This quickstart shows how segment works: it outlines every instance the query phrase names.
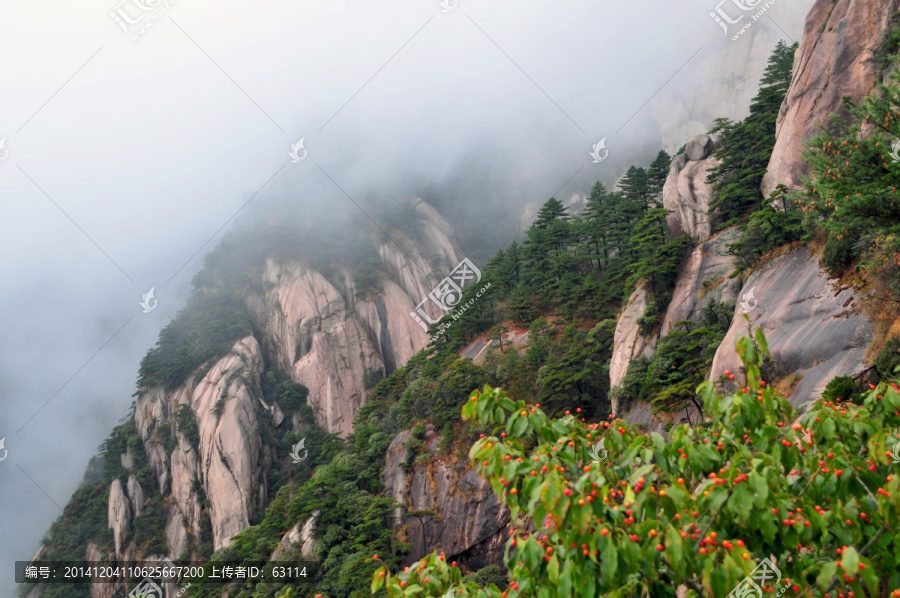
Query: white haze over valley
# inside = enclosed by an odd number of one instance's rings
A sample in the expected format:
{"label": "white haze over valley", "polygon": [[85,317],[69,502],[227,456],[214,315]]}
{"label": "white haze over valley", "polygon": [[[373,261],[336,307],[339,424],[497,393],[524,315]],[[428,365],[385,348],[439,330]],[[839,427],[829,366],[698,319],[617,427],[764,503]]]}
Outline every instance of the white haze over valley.
{"label": "white haze over valley", "polygon": [[[743,117],[774,42],[799,40],[810,1],[775,4],[745,35],[734,42],[710,17],[716,1],[619,3],[591,1],[463,0],[446,13],[437,0],[370,2],[330,0],[256,1],[164,0],[170,8],[135,42],[111,18],[117,0],[18,2],[0,1],[0,135],[9,154],[0,162],[0,435],[9,454],[0,466],[0,598],[14,597],[13,561],[29,559],[82,477],[89,458],[131,406],[139,361],[186,299],[202,259],[234,222],[231,217],[277,198],[304,213],[357,210],[347,195],[368,210],[379,202],[408,200],[427,187],[447,190],[451,201],[505,206],[510,220],[496,225],[514,231],[526,206],[587,191],[594,180],[614,181],[629,164],[649,161],[661,145],[671,152],[710,127],[715,116]],[[590,148],[605,136],[609,159],[592,164]],[[144,315],[138,302],[154,286],[158,308]],[[287,153],[303,137],[307,158],[295,164]],[[142,14],[129,0],[120,7],[129,15]]]}

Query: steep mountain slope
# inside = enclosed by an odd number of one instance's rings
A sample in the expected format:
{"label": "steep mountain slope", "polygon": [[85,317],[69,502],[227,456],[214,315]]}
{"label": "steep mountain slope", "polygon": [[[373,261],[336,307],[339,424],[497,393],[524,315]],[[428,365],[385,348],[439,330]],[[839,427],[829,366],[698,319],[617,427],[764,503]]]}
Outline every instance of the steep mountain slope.
{"label": "steep mountain slope", "polygon": [[[741,231],[733,228],[710,236],[709,212],[711,188],[705,176],[717,163],[709,137],[700,135],[688,141],[685,152],[674,159],[663,197],[672,234],[687,232],[702,242],[682,267],[664,324],[650,336],[641,335],[634,324],[645,308],[639,287],[620,316],[611,369],[611,385],[622,384],[629,364],[640,355],[648,357],[677,320],[699,321],[698,305],[713,299],[736,302],[734,319],[712,362],[709,376],[716,380],[726,370],[737,371],[740,364],[733,350],[735,340],[749,331],[745,316],[767,332],[774,362],[772,374],[796,406],[818,397],[833,376],[858,374],[866,369],[866,351],[876,338],[862,305],[866,292],[837,281],[818,263],[821,251],[800,247],[736,278],[738,263],[728,247],[740,240]],[[793,79],[778,116],[775,145],[762,188],[766,197],[780,184],[798,188],[805,173],[810,172],[803,159],[804,144],[832,114],[843,114],[842,96],[859,100],[870,94],[881,75],[877,58],[887,30],[895,18],[898,2],[819,0],[808,14],[804,35],[794,59]],[[656,430],[673,421],[685,421],[696,409],[690,408],[685,415],[655,414],[647,403],[639,401],[623,414],[630,422],[647,424]]]}
{"label": "steep mountain slope", "polygon": [[[492,486],[472,468],[466,451],[483,436],[506,433],[459,419],[474,387],[503,386],[515,397],[588,431],[616,417],[660,431],[683,418],[697,422],[696,384],[708,377],[727,388],[745,381],[722,378],[726,370],[741,374],[733,344],[748,329],[744,313],[768,335],[772,361],[764,375],[796,406],[820,395],[832,377],[861,373],[879,328],[865,309],[865,281],[837,280],[819,265],[820,238],[802,242],[792,236],[800,211],[778,212],[763,206],[732,224],[717,223],[709,212],[715,189],[707,174],[719,164],[720,139],[698,134],[673,158],[666,177],[667,154],[661,153],[662,166],[630,169],[615,192],[597,182],[576,217],[565,203],[551,198],[539,210],[522,243],[513,243],[484,265],[484,279],[463,289],[449,326],[426,331],[411,313],[463,258],[450,226],[428,203],[416,200],[396,216],[404,223],[385,232],[358,227],[333,245],[348,248],[323,253],[316,238],[274,227],[220,245],[195,281],[197,293],[143,362],[133,419],[114,431],[40,551],[45,558],[109,560],[210,559],[245,561],[314,556],[324,569],[317,589],[329,596],[366,596],[376,553],[387,566],[401,569],[435,550],[481,582],[507,582],[500,568],[514,515],[504,507],[506,474]],[[97,584],[73,589],[50,587],[28,593],[30,598],[123,596],[129,587]],[[293,596],[293,587],[194,588],[189,596]],[[759,221],[778,229],[772,246],[754,254],[736,250]],[[881,0],[856,0],[852,8],[833,1],[831,14],[880,14],[888,8]],[[827,32],[816,26],[808,27],[797,60]],[[799,131],[782,118],[775,144]],[[818,2],[809,19],[818,23],[825,3]],[[840,110],[836,104],[816,106],[823,114]],[[870,34],[868,21],[851,35]],[[788,91],[803,96],[795,80]],[[858,22],[847,15],[845,29]]]}
{"label": "steep mountain slope", "polygon": [[803,37],[795,59],[793,81],[778,118],[777,140],[763,185],[763,193],[767,197],[779,183],[794,187],[801,185],[801,175],[808,171],[802,159],[803,144],[827,121],[830,114],[845,114],[841,107],[841,97],[848,96],[858,100],[872,92],[881,75],[877,63],[873,59],[895,14],[900,7],[898,0],[817,0],[807,16]]}

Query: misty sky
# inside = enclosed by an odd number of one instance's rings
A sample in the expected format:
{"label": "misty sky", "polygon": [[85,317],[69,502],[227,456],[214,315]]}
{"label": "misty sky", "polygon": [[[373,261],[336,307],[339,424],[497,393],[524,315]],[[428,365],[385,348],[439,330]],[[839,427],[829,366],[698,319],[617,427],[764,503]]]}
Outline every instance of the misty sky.
{"label": "misty sky", "polygon": [[[744,37],[732,42],[709,16],[716,1],[617,3],[596,0],[459,2],[445,13],[438,0],[351,1],[319,0],[242,2],[197,0],[100,0],[24,2],[0,1],[0,139],[0,253],[0,432],[9,453],[0,470],[0,598],[13,597],[13,561],[28,559],[80,480],[88,459],[130,407],[139,360],[187,297],[191,279],[234,216],[277,199],[303,209],[355,209],[345,192],[364,208],[376,201],[405,200],[427,186],[461,189],[453,201],[500,202],[517,214],[525,205],[586,190],[594,179],[614,180],[626,166],[665,147],[671,151],[710,126],[713,116],[742,117],[775,40],[798,41],[810,1],[776,3]],[[132,20],[166,11],[137,41],[138,23],[126,35],[110,15],[117,9]],[[588,151],[604,136],[610,155],[603,163],[593,164]],[[158,308],[145,315],[138,303],[155,286]],[[303,137],[307,158],[295,165],[287,152]],[[478,169],[477,185],[466,179]]]}

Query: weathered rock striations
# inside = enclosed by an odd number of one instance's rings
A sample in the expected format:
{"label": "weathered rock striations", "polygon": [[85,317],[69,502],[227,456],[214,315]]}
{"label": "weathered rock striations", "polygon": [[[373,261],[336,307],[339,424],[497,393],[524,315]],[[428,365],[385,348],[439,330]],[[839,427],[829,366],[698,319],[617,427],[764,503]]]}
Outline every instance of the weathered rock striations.
{"label": "weathered rock striations", "polygon": [[[489,483],[464,464],[452,465],[442,458],[437,457],[439,436],[434,435],[424,448],[431,454],[431,459],[426,463],[403,467],[408,455],[404,445],[410,437],[408,430],[395,437],[388,450],[384,474],[386,494],[406,506],[395,513],[397,523],[406,523],[408,539],[414,545],[409,555],[410,563],[435,549],[441,550],[465,567],[478,568],[490,563],[499,562],[502,557],[503,541],[498,541],[510,520],[509,512],[501,505]],[[416,516],[405,516],[405,512],[417,512]]]}
{"label": "weathered rock striations", "polygon": [[833,113],[842,113],[841,98],[846,95],[858,100],[867,95],[874,89],[878,79],[875,65],[871,62],[872,50],[879,46],[890,18],[900,7],[900,0],[817,0],[808,14],[802,40],[795,56],[792,83],[780,110],[777,123],[777,140],[761,188],[766,197],[781,183],[791,187],[801,187],[801,175],[809,172],[802,158],[805,141],[817,133],[820,125]]}
{"label": "weathered rock striations", "polygon": [[[874,337],[869,321],[858,309],[859,295],[828,276],[819,263],[819,258],[805,246],[769,262],[750,275],[743,287],[744,307],[739,304],[732,325],[716,353],[711,370],[711,378],[718,378],[727,369],[738,373],[742,365],[734,349],[737,338],[747,334],[750,323],[765,332],[774,363],[776,377],[789,392],[789,400],[796,406],[818,397],[825,386],[836,375],[850,375],[864,369],[863,358],[866,349]],[[751,318],[749,323],[743,316],[744,312]]]}
{"label": "weathered rock striations", "polygon": [[698,244],[687,258],[678,275],[675,288],[672,293],[672,298],[663,321],[661,334],[665,335],[671,330],[676,322],[683,320],[699,321],[702,315],[702,310],[714,300],[720,302],[733,301],[737,299],[741,285],[739,279],[729,279],[735,268],[735,257],[728,253],[728,246],[740,240],[740,231],[736,228],[730,228]]}
{"label": "weathered rock striations", "polygon": [[696,135],[686,145],[685,151],[674,158],[671,165],[669,174],[663,188],[663,207],[672,212],[666,217],[669,228],[675,236],[686,233],[696,240],[707,239],[711,231],[709,208],[713,194],[713,186],[706,182],[708,171],[720,162],[712,155],[716,147],[716,142],[707,135]]}
{"label": "weathered rock striations", "polygon": [[[630,363],[639,356],[650,354],[655,346],[656,335],[645,336],[641,332],[637,321],[646,311],[649,299],[647,285],[641,282],[632,293],[627,304],[619,317],[614,335],[614,345],[610,365],[610,387],[613,388],[621,385]],[[617,398],[611,398],[613,415],[618,415],[619,407]]]}

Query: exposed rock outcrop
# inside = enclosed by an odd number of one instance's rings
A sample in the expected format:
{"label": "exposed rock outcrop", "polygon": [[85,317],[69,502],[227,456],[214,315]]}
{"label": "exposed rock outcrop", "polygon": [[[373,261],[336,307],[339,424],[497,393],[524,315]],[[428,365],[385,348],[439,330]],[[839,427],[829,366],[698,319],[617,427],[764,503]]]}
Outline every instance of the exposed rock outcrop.
{"label": "exposed rock outcrop", "polygon": [[[649,299],[646,284],[641,283],[632,293],[627,304],[619,317],[614,335],[614,345],[610,365],[610,388],[620,386],[624,378],[631,361],[642,355],[650,354],[655,346],[655,337],[644,336],[641,332],[637,320],[645,313]],[[618,415],[619,404],[617,398],[612,398],[612,415]]]}
{"label": "exposed rock outcrop", "polygon": [[131,510],[129,506],[129,501],[122,484],[117,478],[112,482],[110,490],[108,510],[108,526],[112,529],[113,533],[116,554],[121,556],[124,552],[123,549],[125,540],[131,528]]}
{"label": "exposed rock outcrop", "polygon": [[[263,371],[262,355],[255,337],[248,337],[234,344],[232,353],[222,358],[197,385],[192,394],[191,405],[198,423],[200,439],[200,472],[206,495],[209,501],[215,549],[230,545],[231,537],[248,526],[252,514],[265,506],[260,501],[258,468],[260,461],[262,440],[257,413],[257,397],[261,396],[258,380]],[[219,398],[224,399],[224,408],[218,417],[212,412]]]}
{"label": "exposed rock outcrop", "polygon": [[[298,260],[269,260],[247,276],[252,282],[239,292],[253,319],[255,335],[236,341],[229,353],[206,365],[176,388],[143,387],[135,405],[135,426],[143,442],[147,460],[165,499],[165,536],[169,558],[177,558],[211,539],[200,535],[204,526],[211,526],[213,550],[225,547],[267,506],[269,475],[276,455],[262,438],[284,422],[286,413],[263,397],[259,379],[269,367],[281,367],[310,390],[308,399],[318,423],[329,432],[347,434],[371,382],[401,366],[428,343],[427,333],[410,314],[437,284],[452,272],[461,259],[451,228],[431,206],[419,200],[413,201],[418,227],[411,236],[393,230],[389,240],[381,231],[373,232],[370,239],[381,262],[380,277],[363,290],[353,276],[352,264],[335,264],[327,275]],[[109,489],[108,516],[118,559],[134,555],[135,547],[128,542],[136,518],[145,515],[145,502],[155,494],[132,473],[125,484],[116,480]],[[287,535],[288,542],[299,543],[302,555],[312,555],[315,549],[312,518]],[[134,469],[135,456],[130,448],[119,456],[124,467]],[[286,425],[298,426],[296,417]]]}
{"label": "exposed rock outcrop", "polygon": [[130,501],[132,512],[135,517],[140,517],[143,512],[144,502],[145,499],[143,491],[136,477],[132,474],[128,479],[127,484],[127,491]]}
{"label": "exposed rock outcrop", "polygon": [[735,258],[727,252],[727,246],[739,240],[741,232],[736,228],[730,228],[697,245],[686,260],[679,273],[674,291],[662,325],[662,335],[668,333],[676,322],[683,320],[700,321],[703,309],[712,301],[724,302],[737,300],[741,285],[740,280],[727,278],[735,269]]}
{"label": "exposed rock outcrop", "polygon": [[669,174],[663,188],[663,207],[671,211],[667,218],[668,227],[674,235],[686,233],[696,240],[701,240],[709,237],[711,229],[710,220],[708,213],[713,194],[713,186],[706,182],[708,171],[720,162],[712,155],[716,147],[716,142],[707,135],[696,135],[686,145],[685,151],[674,158],[671,165]]}
{"label": "exposed rock outcrop", "polygon": [[[472,359],[475,364],[479,364],[483,363],[488,352],[492,348],[500,351],[500,342],[497,338],[491,337],[483,336],[472,341],[466,348],[461,351],[461,357]],[[527,330],[522,331],[512,330],[503,334],[503,350],[505,351],[510,347],[518,349],[528,344],[529,334]]]}
{"label": "exposed rock outcrop", "polygon": [[388,450],[384,475],[386,494],[408,507],[407,512],[418,512],[417,516],[404,516],[403,510],[397,511],[398,521],[407,523],[409,540],[413,545],[408,560],[413,561],[436,549],[441,550],[464,566],[475,568],[498,562],[502,556],[503,540],[497,541],[510,520],[509,512],[501,505],[489,483],[463,464],[454,466],[436,456],[440,436],[434,435],[425,447],[432,457],[427,463],[411,466],[411,472],[400,466],[408,457],[404,444],[410,438],[409,431],[404,431],[395,438]]}
{"label": "exposed rock outcrop", "polygon": [[[780,386],[790,389],[789,400],[796,406],[817,397],[834,375],[850,375],[863,369],[863,359],[866,348],[873,341],[873,331],[868,319],[857,309],[861,297],[850,288],[841,287],[837,281],[829,278],[820,266],[818,256],[803,246],[764,265],[748,278],[742,291],[752,324],[762,329],[766,334]],[[748,333],[748,323],[742,315],[745,310],[739,304],[735,318],[713,361],[710,377],[717,378],[727,369],[736,372],[740,371],[741,363],[734,349],[737,338]],[[751,289],[754,299],[749,299]]]}
{"label": "exposed rock outcrop", "polygon": [[846,95],[858,100],[872,91],[877,81],[875,66],[871,61],[872,50],[878,47],[891,15],[900,8],[900,0],[817,0],[808,14],[802,40],[794,60],[792,83],[780,111],[777,123],[777,139],[762,186],[763,195],[768,196],[779,183],[792,187],[801,187],[801,176],[809,172],[802,158],[804,142],[819,131],[819,124],[826,120],[831,113],[842,113],[841,98]]}
{"label": "exposed rock outcrop", "polygon": [[[117,584],[109,583],[94,583],[90,587],[91,598],[113,598],[124,595],[124,588]],[[95,563],[104,562],[108,556],[92,541],[88,543],[85,554],[85,560],[89,563]]]}
{"label": "exposed rock outcrop", "polygon": [[[309,403],[314,409],[317,423],[330,432],[348,434],[370,381],[384,376],[403,364],[429,342],[427,332],[410,314],[439,282],[451,273],[462,258],[450,226],[428,203],[416,200],[414,204],[420,229],[414,239],[396,230],[388,240],[380,230],[371,239],[387,277],[378,281],[376,289],[360,289],[351,272],[344,266],[328,277],[303,263],[270,259],[260,277],[265,293],[249,290],[246,302],[262,334],[261,341],[267,359],[290,373],[293,380],[310,388]],[[436,318],[444,312],[428,310],[430,317]]]}

